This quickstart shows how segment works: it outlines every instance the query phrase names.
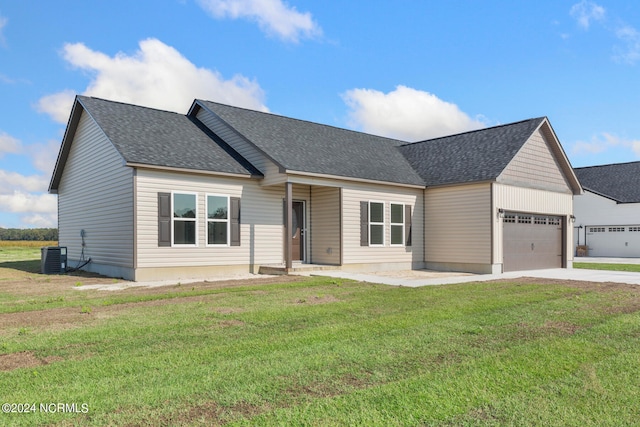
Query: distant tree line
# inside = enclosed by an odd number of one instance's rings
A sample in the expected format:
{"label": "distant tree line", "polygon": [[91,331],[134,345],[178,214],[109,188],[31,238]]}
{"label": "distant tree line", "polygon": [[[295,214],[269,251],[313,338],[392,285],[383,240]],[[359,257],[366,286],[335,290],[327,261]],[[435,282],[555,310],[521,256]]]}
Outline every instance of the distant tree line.
{"label": "distant tree line", "polygon": [[0,228],[0,240],[6,240],[15,241],[19,240],[34,241],[58,241],[58,228],[40,228],[26,229],[4,228]]}

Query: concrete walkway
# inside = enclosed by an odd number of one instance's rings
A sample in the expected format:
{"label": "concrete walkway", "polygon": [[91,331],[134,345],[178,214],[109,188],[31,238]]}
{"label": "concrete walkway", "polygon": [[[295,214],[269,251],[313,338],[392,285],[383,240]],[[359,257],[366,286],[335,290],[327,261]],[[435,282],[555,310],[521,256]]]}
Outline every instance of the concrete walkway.
{"label": "concrete walkway", "polygon": [[618,283],[640,285],[640,273],[636,272],[613,271],[578,269],[545,269],[543,270],[535,270],[512,272],[497,274],[462,275],[435,277],[428,277],[427,273],[423,279],[415,275],[411,277],[406,277],[399,271],[397,275],[368,273],[351,273],[339,270],[331,270],[314,273],[314,275],[319,275],[340,278],[399,286],[416,287],[434,285],[475,282],[525,277],[532,277],[552,279]]}

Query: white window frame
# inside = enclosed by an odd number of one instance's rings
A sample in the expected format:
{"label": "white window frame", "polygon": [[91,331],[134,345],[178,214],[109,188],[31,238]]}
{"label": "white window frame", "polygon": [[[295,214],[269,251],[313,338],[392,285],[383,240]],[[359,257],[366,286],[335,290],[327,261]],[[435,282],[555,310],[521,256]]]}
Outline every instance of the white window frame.
{"label": "white window frame", "polygon": [[[368,228],[369,226],[368,235],[368,242],[370,247],[384,247],[386,244],[386,204],[384,201],[374,200],[369,200],[368,203]],[[371,203],[382,204],[382,211],[383,215],[382,222],[373,222],[371,219],[371,214],[372,212],[371,207]],[[381,244],[375,244],[371,243],[371,236],[372,238],[371,227],[373,225],[378,226],[382,226],[382,235],[383,239]]]}
{"label": "white window frame", "polygon": [[[405,247],[405,203],[399,202],[390,202],[389,206],[390,206],[389,216],[390,220],[389,231],[390,242],[390,246],[395,247]],[[402,223],[395,223],[391,221],[393,221],[392,208],[393,205],[397,205],[401,206],[402,218]],[[394,244],[392,240],[392,230],[394,226],[396,227],[401,226],[402,230],[402,236],[400,244],[396,243]]]}
{"label": "white window frame", "polygon": [[[225,194],[207,193],[205,196],[205,214],[206,222],[205,235],[206,247],[230,247],[230,234],[231,233],[230,226],[231,221],[230,220],[231,210],[230,203],[230,196]],[[209,196],[225,198],[227,205],[227,219],[217,219],[209,218],[208,205],[208,200]],[[208,237],[209,237],[208,227],[210,222],[226,222],[227,233],[226,234],[227,236],[226,243],[209,243]]]}
{"label": "white window frame", "polygon": [[[197,247],[199,243],[198,234],[199,234],[198,225],[199,216],[198,201],[198,192],[180,191],[171,191],[171,247]],[[195,198],[195,218],[175,218],[175,194],[186,195],[193,195]],[[195,244],[175,244],[175,221],[190,222],[194,222],[195,224],[194,232],[195,232]]]}

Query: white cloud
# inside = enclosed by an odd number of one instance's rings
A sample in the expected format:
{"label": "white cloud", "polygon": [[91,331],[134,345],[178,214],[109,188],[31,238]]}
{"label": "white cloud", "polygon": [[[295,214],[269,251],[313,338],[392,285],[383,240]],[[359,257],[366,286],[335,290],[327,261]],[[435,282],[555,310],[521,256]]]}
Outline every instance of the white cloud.
{"label": "white cloud", "polygon": [[624,148],[629,149],[634,152],[637,156],[640,156],[640,140],[633,140],[622,138],[610,133],[604,132],[593,136],[590,141],[578,141],[573,144],[572,151],[574,155],[591,154],[598,154],[606,151],[612,148]]}
{"label": "white cloud", "polygon": [[34,214],[32,213],[55,214],[57,211],[57,201],[56,196],[47,194],[32,194],[16,190],[11,194],[0,194],[0,204],[4,212]]}
{"label": "white cloud", "polygon": [[29,149],[31,153],[31,158],[33,166],[44,173],[48,176],[52,174],[60,147],[60,141],[51,140],[47,142],[29,145]]}
{"label": "white cloud", "polygon": [[[196,66],[175,49],[156,39],[147,39],[139,42],[139,50],[132,55],[119,53],[112,57],[100,52],[92,50],[81,43],[65,44],[62,54],[67,63],[94,76],[83,94],[88,96],[92,96],[182,113],[186,113],[194,98],[206,99],[258,110],[268,111],[263,102],[264,93],[257,82],[239,74],[226,81],[218,72]],[[67,123],[74,96],[74,91],[66,90],[40,98],[36,107],[39,111],[47,113],[55,120],[61,123]]]}
{"label": "white cloud", "polygon": [[295,7],[291,7],[279,0],[197,0],[201,7],[217,19],[228,17],[232,19],[244,18],[256,21],[262,30],[271,35],[275,35],[283,40],[297,43],[301,37],[310,38],[323,34],[321,28],[313,19],[309,12],[303,13],[298,12]]}
{"label": "white cloud", "polygon": [[34,214],[32,215],[26,215],[21,217],[22,222],[24,227],[31,228],[57,228],[57,214]]}
{"label": "white cloud", "polygon": [[577,21],[580,26],[586,30],[590,28],[592,22],[597,22],[608,32],[621,42],[621,45],[614,46],[614,52],[613,59],[618,62],[634,65],[640,58],[640,32],[634,27],[617,18],[608,18],[607,13],[603,7],[587,0],[582,0],[580,3],[574,4],[570,10],[570,15]]}
{"label": "white cloud", "polygon": [[51,116],[54,121],[61,123],[67,123],[75,97],[75,92],[71,90],[65,90],[60,92],[42,97],[38,102],[36,106],[36,109]]}
{"label": "white cloud", "polygon": [[636,63],[640,57],[640,32],[633,27],[625,24],[623,24],[615,30],[615,34],[618,39],[625,43],[625,47],[616,47],[617,52],[613,57],[620,62],[624,62],[630,64]]}
{"label": "white cloud", "polygon": [[0,169],[0,194],[12,194],[16,191],[37,192],[46,192],[48,188],[49,178],[41,175],[34,175],[26,176],[19,173]]}
{"label": "white cloud", "polygon": [[22,150],[22,145],[20,141],[4,132],[0,132],[0,158],[6,153],[20,153]]}
{"label": "white cloud", "polygon": [[585,30],[589,28],[592,21],[602,21],[605,17],[606,11],[602,6],[587,0],[582,0],[582,1],[573,5],[570,10],[570,14],[578,23]]}
{"label": "white cloud", "polygon": [[459,109],[455,104],[447,102],[428,92],[418,90],[400,85],[393,91],[386,94],[377,90],[367,89],[352,89],[342,95],[350,110],[350,124],[355,127],[365,132],[409,141],[422,140],[482,128],[486,126],[483,122],[473,119]]}

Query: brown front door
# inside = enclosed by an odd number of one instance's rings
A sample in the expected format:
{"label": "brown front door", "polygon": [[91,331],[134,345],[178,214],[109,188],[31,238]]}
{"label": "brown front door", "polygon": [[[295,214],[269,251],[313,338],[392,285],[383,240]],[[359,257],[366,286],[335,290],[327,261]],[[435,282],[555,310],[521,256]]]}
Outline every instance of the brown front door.
{"label": "brown front door", "polygon": [[304,261],[304,202],[298,201],[292,201],[292,261]]}

